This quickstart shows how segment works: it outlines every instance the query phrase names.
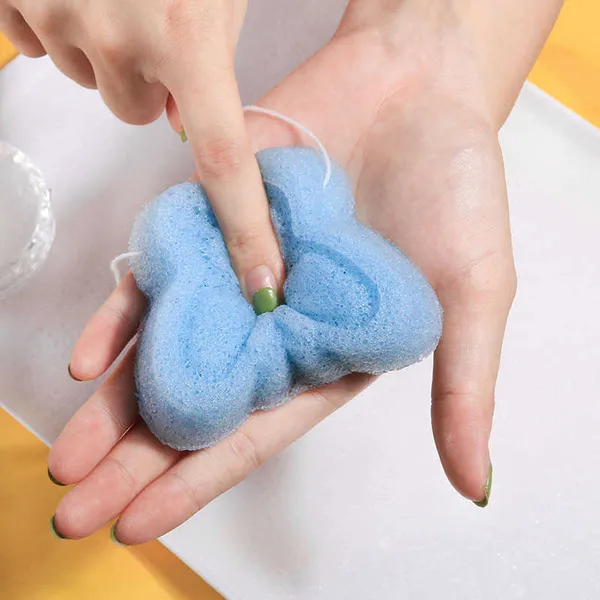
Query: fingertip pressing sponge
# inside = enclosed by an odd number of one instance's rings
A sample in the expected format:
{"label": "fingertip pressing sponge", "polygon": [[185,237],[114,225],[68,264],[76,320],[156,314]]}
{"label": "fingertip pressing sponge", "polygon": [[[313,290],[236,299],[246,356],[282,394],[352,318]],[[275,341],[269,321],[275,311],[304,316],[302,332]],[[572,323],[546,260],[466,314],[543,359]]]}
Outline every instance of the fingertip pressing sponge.
{"label": "fingertip pressing sponge", "polygon": [[351,187],[341,167],[335,165],[330,179],[324,187],[325,170],[319,153],[307,147],[270,148],[257,155],[271,209],[272,219],[286,265],[285,304],[258,317],[243,296],[230,262],[220,229],[201,186],[192,182],[172,187],[145,207],[136,220],[130,237],[130,250],[136,254],[130,262],[138,287],[148,298],[148,308],[138,339],[135,375],[141,415],[158,440],[181,451],[208,447],[237,429],[254,410],[272,408],[305,390],[330,383],[351,372],[378,373],[404,368],[430,354],[440,339],[443,317],[436,295],[419,269],[392,243],[356,221]]}

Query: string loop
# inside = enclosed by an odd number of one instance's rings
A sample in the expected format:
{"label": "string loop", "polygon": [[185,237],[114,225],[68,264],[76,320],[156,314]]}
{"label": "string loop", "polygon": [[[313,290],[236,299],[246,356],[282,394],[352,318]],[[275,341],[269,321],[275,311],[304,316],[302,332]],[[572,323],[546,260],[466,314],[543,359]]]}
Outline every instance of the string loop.
{"label": "string loop", "polygon": [[317,136],[306,127],[293,119],[273,110],[254,105],[248,105],[243,107],[244,112],[253,112],[267,115],[285,122],[291,125],[304,133],[314,141],[322,155],[326,170],[323,187],[326,187],[331,177],[332,171],[332,165],[331,160],[324,146]]}
{"label": "string loop", "polygon": [[110,268],[115,280],[118,285],[122,278],[118,267],[120,262],[127,259],[137,256],[141,255],[141,252],[127,252],[119,255],[112,260],[110,264]]}

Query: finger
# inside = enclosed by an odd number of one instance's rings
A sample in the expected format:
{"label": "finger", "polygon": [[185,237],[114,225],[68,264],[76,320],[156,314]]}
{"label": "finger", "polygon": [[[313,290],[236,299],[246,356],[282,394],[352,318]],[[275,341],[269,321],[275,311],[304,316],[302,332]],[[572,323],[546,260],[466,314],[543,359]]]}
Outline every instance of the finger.
{"label": "finger", "polygon": [[95,74],[91,64],[83,51],[76,47],[46,42],[46,49],[52,61],[61,72],[80,85],[89,89],[93,89],[97,88]]}
{"label": "finger", "polygon": [[109,108],[120,120],[133,125],[144,125],[152,122],[162,115],[168,96],[168,90],[160,83],[149,83],[145,81],[142,75],[124,67],[114,66],[108,69],[105,65],[107,61],[103,61],[104,65],[94,61],[94,67],[98,88],[103,100]]}
{"label": "finger", "polygon": [[73,484],[80,481],[89,474],[96,465],[106,456],[137,419],[137,408],[133,372],[136,347],[132,347],[114,371],[82,407],[75,413],[52,446],[49,458],[49,471],[56,480],[65,485]]}
{"label": "finger", "polygon": [[114,518],[150,483],[175,463],[179,456],[178,452],[162,444],[152,435],[144,424],[140,422],[132,428],[114,448],[85,479],[62,498],[56,510],[54,523],[58,531],[64,536],[70,539],[79,539],[92,534]]}
{"label": "finger", "polygon": [[164,110],[168,96],[168,90],[160,83],[147,81],[138,69],[134,46],[119,34],[114,32],[110,35],[103,34],[95,39],[86,40],[82,45],[93,66],[99,92],[108,108],[122,121],[135,125],[145,125],[157,119]]}
{"label": "finger", "polygon": [[491,466],[488,447],[494,408],[495,385],[499,367],[502,343],[508,314],[514,293],[514,270],[507,268],[503,277],[494,278],[498,287],[491,289],[475,285],[458,285],[440,296],[444,309],[444,327],[442,339],[435,354],[432,396],[432,423],[436,445],[445,471],[450,481],[461,494],[474,501],[487,501],[490,489],[486,489]]}
{"label": "finger", "polygon": [[75,379],[82,380],[95,379],[107,370],[135,334],[145,310],[146,304],[144,296],[136,286],[133,275],[130,270],[104,303],[91,318],[86,325],[76,344],[71,357],[70,372]]}
{"label": "finger", "polygon": [[[253,152],[256,153],[263,149],[272,147],[300,145],[305,141],[297,128],[283,121],[255,112],[244,112],[246,130],[252,145]],[[167,117],[172,130],[182,136],[182,141],[186,141],[188,137],[185,133],[178,108],[173,97],[169,96],[166,107]],[[263,105],[257,102],[257,106]]]}
{"label": "finger", "polygon": [[[269,207],[257,162],[245,129],[242,107],[236,82],[231,51],[224,41],[212,43],[208,48],[202,46],[189,52],[193,62],[184,58],[176,64],[167,62],[162,78],[173,95],[194,154],[198,177],[204,188],[217,218],[227,246],[233,267],[237,274],[246,297],[252,298],[256,285],[267,287],[273,285],[279,290],[285,274],[277,240],[270,219]],[[261,275],[257,278],[250,276],[258,267]]]}
{"label": "finger", "polygon": [[237,484],[253,470],[297,439],[357,394],[369,384],[373,377],[361,374],[353,374],[319,390],[304,393],[289,403],[274,410],[257,412],[236,432],[211,448],[189,454],[141,492],[122,514],[116,527],[115,533],[118,540],[126,544],[137,544],[146,542],[166,533],[182,523],[220,494]]}
{"label": "finger", "polygon": [[[16,27],[21,31],[26,43],[33,44],[33,56],[41,56],[47,53],[58,69],[68,77],[84,87],[95,89],[95,76],[91,65],[84,53],[77,47],[73,46],[66,42],[71,24],[71,20],[68,15],[55,4],[39,3],[27,8],[28,22],[18,11],[14,17]],[[61,36],[57,37],[58,28],[60,28]],[[42,53],[37,47],[38,45],[42,47]]]}
{"label": "finger", "polygon": [[19,11],[12,7],[6,6],[2,6],[0,13],[0,31],[2,31],[15,47],[19,53],[31,58],[36,58],[46,55],[46,50],[36,35],[27,23]]}

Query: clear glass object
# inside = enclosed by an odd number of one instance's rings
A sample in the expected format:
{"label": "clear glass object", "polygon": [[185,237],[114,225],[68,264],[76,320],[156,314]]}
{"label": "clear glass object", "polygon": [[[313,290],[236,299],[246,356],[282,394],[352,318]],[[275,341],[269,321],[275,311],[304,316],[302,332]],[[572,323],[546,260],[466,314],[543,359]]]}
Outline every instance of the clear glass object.
{"label": "clear glass object", "polygon": [[53,242],[55,233],[55,221],[51,210],[50,193],[40,171],[23,152],[0,140],[0,300],[22,287],[41,266],[46,259]]}

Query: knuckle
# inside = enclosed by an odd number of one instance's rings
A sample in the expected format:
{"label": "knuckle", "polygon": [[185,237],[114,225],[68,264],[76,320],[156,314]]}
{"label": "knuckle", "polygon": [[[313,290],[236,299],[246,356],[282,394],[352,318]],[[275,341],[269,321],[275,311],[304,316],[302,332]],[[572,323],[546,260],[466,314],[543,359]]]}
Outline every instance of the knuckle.
{"label": "knuckle", "polygon": [[121,65],[125,63],[129,60],[127,39],[118,29],[111,25],[102,24],[98,26],[93,36],[93,43],[98,53],[107,64],[114,65]]}
{"label": "knuckle", "polygon": [[40,58],[46,55],[46,51],[42,47],[37,45],[31,44],[24,45],[23,43],[13,42],[13,45],[19,50],[21,54],[29,58]]}
{"label": "knuckle", "polygon": [[111,321],[113,321],[115,325],[120,326],[127,328],[131,325],[131,320],[124,309],[122,304],[114,299],[111,301],[107,301],[104,307],[109,316]]}
{"label": "knuckle", "polygon": [[261,458],[257,450],[256,445],[252,439],[242,431],[238,430],[228,438],[228,444],[231,451],[244,473],[248,473],[260,467],[262,463]]}
{"label": "knuckle", "polygon": [[246,230],[242,230],[230,232],[227,236],[227,245],[229,249],[237,255],[246,255],[252,252],[254,248],[258,247],[264,236],[263,231],[258,228],[249,228]]}
{"label": "knuckle", "polygon": [[91,90],[95,90],[97,89],[97,85],[96,81],[94,77],[85,78],[81,77],[77,82],[78,84],[87,89]]}
{"label": "knuckle", "polygon": [[234,176],[239,173],[242,165],[244,152],[242,144],[233,138],[227,137],[214,137],[206,140],[198,145],[196,153],[196,157],[198,172],[201,179],[208,180],[219,179]]}
{"label": "knuckle", "polygon": [[99,414],[99,419],[105,419],[111,426],[117,432],[121,432],[125,430],[126,426],[117,415],[107,402],[100,402],[94,406],[96,406]]}
{"label": "knuckle", "polygon": [[323,406],[326,414],[330,414],[336,411],[349,401],[350,399],[341,394],[335,394],[325,388],[318,388],[308,392],[308,393]]}
{"label": "knuckle", "polygon": [[438,390],[437,389],[432,392],[432,400],[436,405],[449,404],[460,402],[465,406],[476,406],[480,404],[480,392],[476,389],[466,389],[450,387]]}
{"label": "knuckle", "polygon": [[57,26],[59,19],[59,15],[54,4],[47,2],[38,2],[31,6],[31,11],[28,15],[30,22],[35,25],[35,29],[41,34],[45,36],[49,35],[53,35],[57,33]]}
{"label": "knuckle", "polygon": [[516,294],[517,286],[517,277],[513,261],[509,256],[492,254],[462,270],[454,283],[461,294],[473,298],[494,299],[510,306]]}
{"label": "knuckle", "polygon": [[135,495],[139,490],[138,482],[129,468],[121,459],[115,456],[108,456],[106,460],[108,468],[113,470],[119,480],[123,482],[128,489]]}
{"label": "knuckle", "polygon": [[164,105],[157,102],[147,101],[141,101],[137,104],[120,110],[119,115],[121,120],[131,125],[145,125],[154,121],[159,117],[160,117],[164,109]]}
{"label": "knuckle", "polygon": [[203,508],[205,503],[201,501],[200,495],[197,491],[184,476],[173,470],[168,476],[172,479],[176,487],[182,495],[186,497],[190,506],[190,512],[194,514],[198,512]]}
{"label": "knuckle", "polygon": [[[91,416],[97,424],[97,427],[103,427],[107,432],[110,428],[113,431],[115,436],[121,436],[123,432],[127,430],[130,424],[125,422],[105,400],[104,397],[100,396],[100,401],[91,405],[94,408]],[[106,427],[108,424],[108,429]]]}

